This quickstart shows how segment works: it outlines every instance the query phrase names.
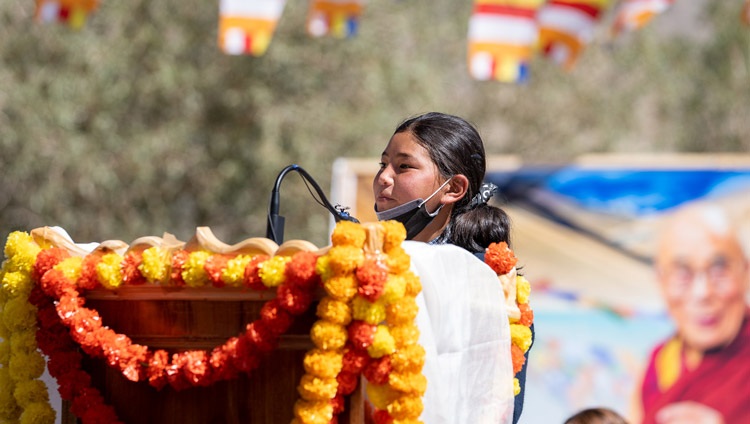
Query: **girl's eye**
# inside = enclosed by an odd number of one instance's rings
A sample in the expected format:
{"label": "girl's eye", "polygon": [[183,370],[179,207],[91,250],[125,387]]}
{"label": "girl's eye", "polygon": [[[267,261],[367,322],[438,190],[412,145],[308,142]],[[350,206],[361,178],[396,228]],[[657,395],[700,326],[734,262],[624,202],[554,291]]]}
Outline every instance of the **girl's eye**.
{"label": "girl's eye", "polygon": [[379,166],[382,171],[386,166],[387,165],[383,162],[379,162]]}
{"label": "girl's eye", "polygon": [[401,169],[407,169],[412,167],[408,164],[400,164],[399,167]]}

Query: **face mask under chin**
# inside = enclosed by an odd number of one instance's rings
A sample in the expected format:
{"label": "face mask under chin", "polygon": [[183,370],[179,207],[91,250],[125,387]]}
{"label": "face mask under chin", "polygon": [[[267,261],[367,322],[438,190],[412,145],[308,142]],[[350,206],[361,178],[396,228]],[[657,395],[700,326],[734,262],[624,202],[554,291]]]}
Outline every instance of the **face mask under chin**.
{"label": "face mask under chin", "polygon": [[394,220],[402,223],[407,231],[406,239],[411,240],[419,234],[425,227],[431,223],[438,214],[444,205],[442,203],[433,213],[428,213],[426,205],[427,201],[431,198],[451,180],[448,179],[434,192],[426,199],[415,199],[408,202],[385,211],[377,211],[377,205],[375,205],[376,214],[379,221]]}

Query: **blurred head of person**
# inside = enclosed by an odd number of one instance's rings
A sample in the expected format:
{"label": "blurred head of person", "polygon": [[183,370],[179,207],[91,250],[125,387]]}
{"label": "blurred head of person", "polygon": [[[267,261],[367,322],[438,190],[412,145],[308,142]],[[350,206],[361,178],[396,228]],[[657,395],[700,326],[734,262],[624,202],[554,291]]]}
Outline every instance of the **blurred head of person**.
{"label": "blurred head of person", "polygon": [[716,205],[700,204],[682,208],[668,221],[659,237],[655,265],[659,284],[669,312],[675,324],[679,336],[687,350],[699,354],[726,346],[734,340],[740,329],[748,306],[745,298],[750,282],[748,259],[744,251],[736,229],[725,212]]}
{"label": "blurred head of person", "polygon": [[628,424],[623,417],[615,411],[608,408],[599,407],[597,408],[590,408],[582,410],[567,419],[564,424]]}

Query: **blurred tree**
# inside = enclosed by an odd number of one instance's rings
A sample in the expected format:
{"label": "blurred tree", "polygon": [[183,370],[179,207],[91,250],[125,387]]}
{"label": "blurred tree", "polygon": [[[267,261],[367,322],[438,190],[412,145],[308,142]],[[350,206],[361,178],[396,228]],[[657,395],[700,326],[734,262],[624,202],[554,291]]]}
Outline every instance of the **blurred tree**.
{"label": "blurred tree", "polygon": [[[750,147],[750,77],[750,31],[739,25],[739,2],[708,2],[697,23],[708,36],[699,39],[659,33],[659,25],[672,17],[668,11],[645,29],[611,43],[602,29],[571,74],[540,58],[533,64],[530,84],[518,86],[471,81],[465,67],[466,30],[472,3],[446,0],[368,3],[358,36],[348,40],[310,38],[304,31],[306,2],[290,0],[268,52],[261,58],[225,56],[216,46],[218,3],[195,0],[103,1],[81,32],[59,25],[33,24],[33,2],[13,0],[0,3],[0,232],[60,224],[78,241],[121,239],[126,241],[167,231],[187,240],[197,226],[210,226],[219,238],[229,243],[265,234],[267,202],[277,173],[289,163],[299,163],[327,190],[335,157],[378,156],[396,124],[405,117],[432,109],[461,115],[478,124],[491,154],[515,153],[530,161],[566,160],[587,152],[747,151]],[[329,214],[315,204],[300,178],[291,176],[283,182],[281,214],[287,217],[286,239],[299,238],[326,245]]]}

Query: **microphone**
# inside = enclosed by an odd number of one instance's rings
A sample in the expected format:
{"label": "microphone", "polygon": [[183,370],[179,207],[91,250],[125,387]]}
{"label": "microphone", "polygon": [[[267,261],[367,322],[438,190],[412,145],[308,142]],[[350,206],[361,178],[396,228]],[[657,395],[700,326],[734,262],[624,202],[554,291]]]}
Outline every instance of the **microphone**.
{"label": "microphone", "polygon": [[312,185],[316,192],[319,198],[319,202],[333,215],[336,222],[344,220],[359,223],[357,219],[353,217],[346,212],[347,208],[340,205],[333,206],[326,197],[317,182],[302,168],[295,163],[284,168],[277,177],[271,195],[267,219],[267,225],[266,238],[270,239],[279,244],[283,243],[284,233],[284,217],[279,215],[280,205],[280,186],[282,181],[287,174],[294,171],[300,174],[306,182]]}

